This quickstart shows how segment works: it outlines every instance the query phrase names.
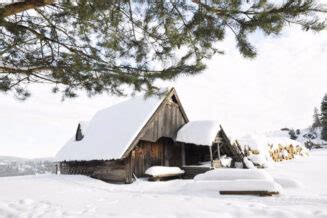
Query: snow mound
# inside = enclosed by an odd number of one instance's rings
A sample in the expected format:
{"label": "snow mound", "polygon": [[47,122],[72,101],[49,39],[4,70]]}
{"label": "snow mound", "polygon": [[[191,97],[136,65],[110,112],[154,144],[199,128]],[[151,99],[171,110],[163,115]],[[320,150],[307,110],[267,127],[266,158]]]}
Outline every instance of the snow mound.
{"label": "snow mound", "polygon": [[165,97],[152,96],[145,99],[143,96],[139,96],[97,112],[90,122],[86,125],[82,124],[84,138],[80,141],[75,141],[75,137],[71,138],[61,150],[57,153],[56,157],[58,161],[81,160],[97,160],[120,159],[137,135],[162,102]]}
{"label": "snow mound", "polygon": [[293,179],[285,178],[274,178],[274,180],[284,188],[299,188],[303,186],[299,181]]}
{"label": "snow mound", "polygon": [[243,159],[244,165],[245,163],[246,168],[251,169],[255,169],[256,168],[253,163],[254,162],[252,162],[246,157],[244,157]]}
{"label": "snow mound", "polygon": [[266,154],[262,155],[260,154],[254,155],[256,154],[252,154],[248,156],[247,155],[247,159],[248,159],[253,163],[260,166],[264,167],[268,167],[269,165],[269,161],[271,161],[271,157]]}
{"label": "snow mound", "polygon": [[232,158],[230,157],[226,157],[228,156],[224,155],[220,157],[221,165],[224,167],[231,167],[232,162]]}
{"label": "snow mound", "polygon": [[193,121],[189,122],[182,127],[178,132],[177,134],[176,141],[187,143],[189,143],[199,145],[206,145],[211,146],[217,134],[220,129],[219,123],[215,121],[209,120],[204,120],[202,121]]}
{"label": "snow mound", "polygon": [[203,174],[199,174],[193,179],[197,181],[224,180],[260,180],[273,181],[273,179],[265,170],[261,169],[239,169],[233,168],[229,169],[223,168],[221,169],[211,170]]}
{"label": "snow mound", "polygon": [[191,185],[193,191],[199,192],[203,191],[216,193],[220,191],[259,191],[276,192],[280,193],[282,191],[282,187],[278,184],[272,181],[262,180],[248,180],[244,179],[242,180],[233,180],[231,181],[227,180],[199,181],[196,182]]}
{"label": "snow mound", "polygon": [[234,163],[235,167],[235,168],[239,169],[243,169],[244,167],[243,162],[236,162]]}
{"label": "snow mound", "polygon": [[173,167],[157,166],[153,166],[149,168],[145,171],[145,174],[155,177],[160,177],[171,176],[184,174],[184,170],[182,170],[178,167]]}
{"label": "snow mound", "polygon": [[282,192],[282,187],[274,181],[274,180],[265,170],[255,169],[218,169],[209,171],[203,174],[197,175],[194,179],[195,181],[193,185],[195,190],[202,191],[200,190],[223,191],[259,191],[278,192]]}

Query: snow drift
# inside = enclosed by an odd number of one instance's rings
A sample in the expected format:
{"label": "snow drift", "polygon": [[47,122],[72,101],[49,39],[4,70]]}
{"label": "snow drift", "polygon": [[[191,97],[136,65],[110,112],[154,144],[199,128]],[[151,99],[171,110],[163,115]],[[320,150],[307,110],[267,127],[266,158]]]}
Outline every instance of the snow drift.
{"label": "snow drift", "polygon": [[184,174],[184,170],[182,170],[178,167],[173,167],[157,166],[153,166],[149,168],[145,171],[145,174],[155,177],[162,176],[162,177],[166,176],[179,175]]}
{"label": "snow drift", "polygon": [[193,185],[196,190],[201,189],[210,189],[213,191],[264,191],[278,193],[282,192],[282,187],[274,181],[274,180],[265,170],[255,169],[218,169],[209,171],[203,174],[198,175],[194,178],[195,182]]}
{"label": "snow drift", "polygon": [[260,180],[273,181],[273,179],[265,170],[261,169],[226,169],[225,168],[221,169],[211,170],[203,174],[200,174],[195,177],[194,180],[198,181],[219,180],[242,180],[240,179],[249,180]]}

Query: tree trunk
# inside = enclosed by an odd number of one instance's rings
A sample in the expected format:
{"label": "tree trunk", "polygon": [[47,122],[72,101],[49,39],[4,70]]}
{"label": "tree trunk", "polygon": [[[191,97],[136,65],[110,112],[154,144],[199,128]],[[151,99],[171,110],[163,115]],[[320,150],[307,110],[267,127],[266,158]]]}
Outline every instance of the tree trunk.
{"label": "tree trunk", "polygon": [[6,5],[2,8],[0,8],[0,20],[6,17],[20,13],[27,10],[45,6],[48,5],[54,4],[56,1],[57,0],[25,0],[27,1],[11,3],[7,5]]}

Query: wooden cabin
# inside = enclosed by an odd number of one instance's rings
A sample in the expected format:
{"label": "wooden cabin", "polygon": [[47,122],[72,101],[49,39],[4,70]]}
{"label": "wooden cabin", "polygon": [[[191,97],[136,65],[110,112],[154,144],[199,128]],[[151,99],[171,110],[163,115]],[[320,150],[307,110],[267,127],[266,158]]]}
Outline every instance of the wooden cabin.
{"label": "wooden cabin", "polygon": [[[231,157],[236,161],[242,161],[242,154],[238,151],[235,152],[222,128],[218,126],[211,126],[210,130],[202,127],[195,127],[202,122],[189,122],[188,118],[185,112],[178,96],[173,87],[168,94],[162,97],[153,96],[148,98],[140,97],[136,97],[98,112],[88,124],[84,123],[79,124],[76,133],[58,153],[57,157],[61,174],[81,174],[86,175],[109,182],[124,183],[129,183],[133,182],[135,178],[144,177],[146,169],[152,166],[177,166],[186,170],[186,174],[190,172],[190,178],[196,174],[210,169],[213,166],[207,166],[200,169],[195,167],[201,162],[210,161],[213,163],[214,158],[218,159],[220,154],[226,154]],[[193,140],[188,135],[192,135],[192,131],[210,132],[209,142],[202,143],[201,140]],[[209,121],[201,121],[204,123]],[[186,136],[185,141],[183,136]]]}

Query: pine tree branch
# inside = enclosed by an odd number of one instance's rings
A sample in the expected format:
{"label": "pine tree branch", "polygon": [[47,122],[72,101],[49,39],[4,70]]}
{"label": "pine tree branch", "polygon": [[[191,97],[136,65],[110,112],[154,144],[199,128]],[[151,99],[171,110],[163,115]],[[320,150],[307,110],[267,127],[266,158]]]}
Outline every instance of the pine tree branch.
{"label": "pine tree branch", "polygon": [[18,67],[20,68],[14,67],[4,66],[0,66],[0,73],[4,73],[17,74],[23,73],[27,75],[34,73],[46,71],[51,70],[55,69],[54,68],[49,66],[45,66],[29,68],[25,67],[27,68]]}
{"label": "pine tree branch", "polygon": [[11,3],[6,5],[2,8],[0,8],[0,20],[9,16],[11,16],[28,10],[53,4],[57,1],[55,0],[26,0],[21,2]]}

